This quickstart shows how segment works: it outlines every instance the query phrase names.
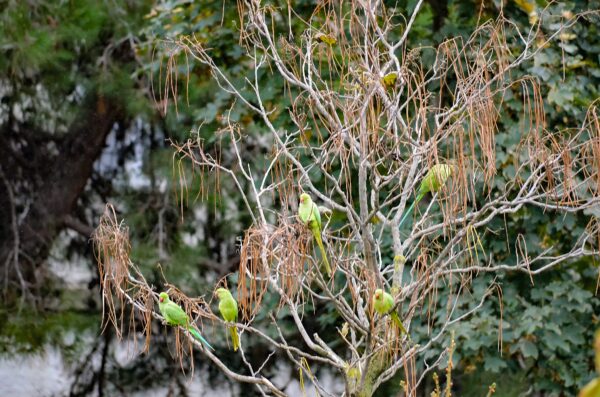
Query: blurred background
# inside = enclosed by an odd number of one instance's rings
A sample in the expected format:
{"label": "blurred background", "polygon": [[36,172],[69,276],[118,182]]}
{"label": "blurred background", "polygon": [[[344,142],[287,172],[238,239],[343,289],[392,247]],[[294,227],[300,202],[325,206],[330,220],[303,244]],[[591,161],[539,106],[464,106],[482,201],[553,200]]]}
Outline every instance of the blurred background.
{"label": "blurred background", "polygon": [[[109,396],[250,395],[256,391],[236,385],[197,356],[194,374],[183,373],[170,348],[164,327],[156,323],[150,352],[138,355],[139,345],[118,340],[110,326],[102,333],[102,302],[91,236],[106,203],[113,203],[129,228],[134,259],[150,283],[160,289],[166,279],[191,296],[210,298],[215,281],[238,269],[238,243],[250,221],[238,196],[216,193],[216,187],[226,181],[192,178],[186,181],[186,191],[180,191],[178,164],[171,143],[198,137],[226,162],[230,157],[220,150],[220,114],[230,111],[245,133],[243,156],[258,167],[272,148],[262,137],[261,121],[217,86],[204,66],[184,57],[165,42],[182,34],[195,34],[234,81],[255,78],[239,44],[237,5],[231,1],[0,0],[0,396]],[[457,396],[484,396],[490,383],[497,382],[497,396],[573,396],[592,376],[592,335],[599,322],[598,261],[590,258],[544,273],[532,284],[528,276],[517,274],[501,275],[502,303],[490,299],[478,315],[457,326],[454,384]],[[580,125],[590,104],[600,96],[600,24],[581,21],[517,72],[539,79],[546,102],[546,129],[554,130]],[[548,5],[545,1],[427,0],[408,39],[412,46],[433,46],[450,37],[470,34],[478,24],[501,13],[523,29],[530,27],[532,10],[567,16],[599,6],[597,1],[564,1]],[[523,234],[532,257],[550,246],[569,248],[586,224],[574,214],[558,218],[529,207],[504,220],[508,229]],[[510,111],[503,113],[497,137],[497,166],[500,177],[509,179],[516,169],[510,153],[519,142],[523,98],[504,98]],[[265,104],[276,103],[281,113],[273,118],[276,127],[293,128],[284,108],[290,104],[280,77],[266,73],[259,76]],[[518,254],[502,237],[489,233],[481,238],[491,261],[508,262]],[[296,370],[282,363],[268,372],[293,395],[302,395]],[[318,315],[304,317],[308,328],[324,331],[340,326],[333,312],[317,307]],[[291,1],[299,17],[310,15],[317,4],[313,1]],[[249,337],[250,351],[259,359],[269,353],[267,347]],[[414,9],[415,1],[385,1],[407,15]],[[299,340],[291,322],[283,330],[290,341]],[[291,18],[290,29],[300,36],[305,26]],[[399,385],[391,384],[378,395],[394,395]],[[275,10],[285,10],[287,1],[269,1]],[[500,318],[503,325],[501,355],[498,346]],[[472,288],[486,288],[488,280],[483,277]],[[238,369],[240,357],[232,356],[228,364]],[[324,381],[336,382],[334,375],[321,374]],[[541,37],[554,27],[542,24]],[[445,316],[444,307],[432,315]],[[278,302],[265,302],[274,310]]]}

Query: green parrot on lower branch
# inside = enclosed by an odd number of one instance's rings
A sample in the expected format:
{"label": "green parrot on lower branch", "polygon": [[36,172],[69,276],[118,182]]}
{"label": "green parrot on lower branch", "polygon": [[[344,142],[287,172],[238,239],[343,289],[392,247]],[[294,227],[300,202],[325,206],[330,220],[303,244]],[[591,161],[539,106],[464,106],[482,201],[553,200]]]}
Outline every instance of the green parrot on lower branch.
{"label": "green parrot on lower branch", "polygon": [[415,200],[407,210],[400,222],[399,226],[400,228],[413,209],[423,198],[428,192],[438,192],[453,173],[454,172],[453,165],[445,164],[437,164],[432,166],[426,174],[421,183]]}
{"label": "green parrot on lower branch", "polygon": [[199,341],[212,350],[214,350],[212,346],[204,339],[198,330],[191,326],[187,315],[183,309],[178,305],[170,300],[168,294],[165,292],[161,292],[159,296],[159,309],[167,324],[173,326],[182,326]]}
{"label": "green parrot on lower branch", "polygon": [[[228,322],[237,322],[238,316],[238,308],[237,303],[233,297],[230,291],[224,288],[219,288],[216,290],[216,294],[219,300],[219,310],[224,320]],[[230,331],[231,335],[232,343],[234,351],[237,351],[240,345],[239,337],[236,326],[233,325],[228,327]]]}
{"label": "green parrot on lower branch", "polygon": [[401,333],[408,334],[400,319],[397,313],[394,309],[394,299],[391,294],[385,292],[381,289],[377,289],[373,296],[373,305],[375,310],[378,314],[383,315],[389,314],[391,318],[398,328]]}
{"label": "green parrot on lower branch", "polygon": [[298,215],[301,221],[308,226],[316,241],[319,247],[328,276],[332,276],[332,271],[328,261],[325,249],[323,245],[321,234],[321,218],[319,209],[308,194],[304,193],[300,195],[300,201],[298,211]]}

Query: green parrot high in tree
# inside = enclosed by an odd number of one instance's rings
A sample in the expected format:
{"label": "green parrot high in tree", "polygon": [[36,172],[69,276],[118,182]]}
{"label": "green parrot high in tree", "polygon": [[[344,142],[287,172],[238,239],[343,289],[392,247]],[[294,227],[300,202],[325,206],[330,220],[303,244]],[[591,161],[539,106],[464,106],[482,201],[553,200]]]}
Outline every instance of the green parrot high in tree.
{"label": "green parrot high in tree", "polygon": [[321,218],[319,209],[308,194],[304,193],[300,195],[300,202],[298,211],[298,215],[301,221],[308,226],[314,237],[319,247],[328,276],[331,277],[332,273],[323,244],[321,236]]}
{"label": "green parrot high in tree", "polygon": [[407,210],[400,222],[399,226],[400,228],[413,209],[423,198],[428,192],[438,192],[453,173],[453,166],[446,164],[437,164],[432,166],[423,179],[419,187],[419,190],[415,200]]}
{"label": "green parrot high in tree", "polygon": [[402,333],[407,334],[407,332],[400,319],[400,318],[395,310],[391,310],[394,308],[394,299],[391,294],[385,292],[381,289],[377,289],[373,296],[373,305],[376,312],[383,316],[384,315],[389,314],[391,318],[401,332]]}
{"label": "green parrot high in tree", "polygon": [[[216,290],[216,294],[219,300],[218,308],[224,320],[228,322],[237,322],[238,316],[238,308],[237,303],[230,292],[230,291],[224,288],[219,288]],[[240,345],[239,337],[236,326],[234,325],[228,327],[230,331],[233,347],[234,351],[237,351]]]}
{"label": "green parrot high in tree", "polygon": [[214,350],[212,346],[203,338],[198,330],[191,326],[187,315],[183,309],[178,305],[170,300],[168,294],[165,292],[161,292],[159,296],[159,309],[168,325],[175,326],[182,326],[198,340],[211,349]]}

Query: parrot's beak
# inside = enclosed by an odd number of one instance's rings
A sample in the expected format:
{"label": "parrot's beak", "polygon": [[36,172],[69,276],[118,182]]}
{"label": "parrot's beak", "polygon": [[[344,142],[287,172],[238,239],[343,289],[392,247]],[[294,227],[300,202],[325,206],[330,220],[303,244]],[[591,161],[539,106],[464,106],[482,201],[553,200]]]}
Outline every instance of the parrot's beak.
{"label": "parrot's beak", "polygon": [[301,203],[305,202],[304,201],[303,197],[302,199],[301,197],[299,201],[301,202],[299,203]]}
{"label": "parrot's beak", "polygon": [[160,296],[159,301],[162,303],[164,299],[161,297]]}

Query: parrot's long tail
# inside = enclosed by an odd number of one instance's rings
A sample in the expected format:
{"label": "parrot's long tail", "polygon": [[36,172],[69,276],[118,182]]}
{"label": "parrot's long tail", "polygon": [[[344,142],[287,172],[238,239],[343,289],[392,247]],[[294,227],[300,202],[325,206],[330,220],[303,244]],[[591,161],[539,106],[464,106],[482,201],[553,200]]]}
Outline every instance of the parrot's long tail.
{"label": "parrot's long tail", "polygon": [[329,263],[327,257],[320,233],[320,231],[313,231],[313,234],[318,245],[322,255],[325,268],[329,277],[331,277],[332,273],[332,271]]}
{"label": "parrot's long tail", "polygon": [[401,332],[401,333],[406,334],[408,334],[399,317],[397,313],[395,311],[390,314],[390,315],[392,319]]}
{"label": "parrot's long tail", "polygon": [[418,204],[420,201],[424,196],[422,193],[418,194],[415,200],[409,207],[406,211],[399,224],[399,228],[401,228],[403,224],[408,217],[410,215],[416,204]]}
{"label": "parrot's long tail", "polygon": [[195,328],[189,327],[188,330],[194,337],[202,343],[209,348],[214,351],[214,348],[209,344],[205,338],[203,338],[201,334]]}
{"label": "parrot's long tail", "polygon": [[234,351],[237,351],[240,345],[239,336],[237,329],[235,326],[231,326],[230,329],[231,338],[233,346]]}

